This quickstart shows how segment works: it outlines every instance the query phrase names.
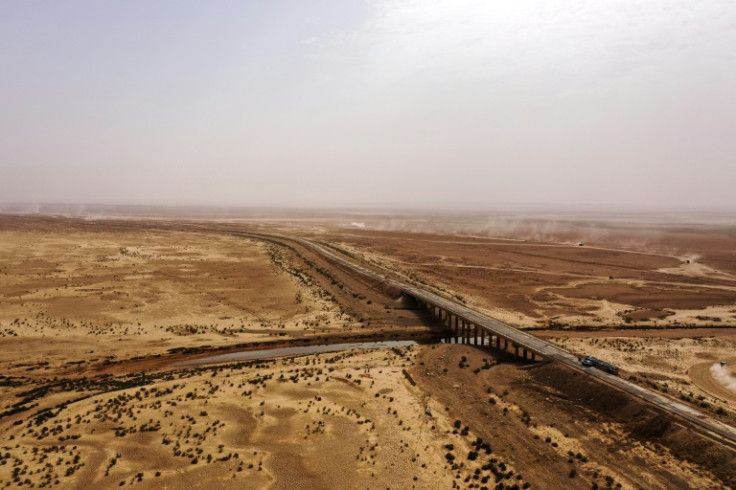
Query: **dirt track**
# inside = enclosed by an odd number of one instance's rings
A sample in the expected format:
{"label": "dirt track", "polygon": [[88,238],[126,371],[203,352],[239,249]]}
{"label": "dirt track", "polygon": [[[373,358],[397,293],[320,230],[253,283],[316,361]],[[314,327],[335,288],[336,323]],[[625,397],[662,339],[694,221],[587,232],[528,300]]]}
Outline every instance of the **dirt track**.
{"label": "dirt track", "polygon": [[[714,362],[704,362],[706,363],[696,364],[689,369],[688,373],[693,382],[703,390],[719,398],[732,403],[736,403],[736,392],[727,388],[719,380],[715,379],[711,371],[712,366],[714,366]],[[736,357],[723,360],[730,365],[736,364]]]}

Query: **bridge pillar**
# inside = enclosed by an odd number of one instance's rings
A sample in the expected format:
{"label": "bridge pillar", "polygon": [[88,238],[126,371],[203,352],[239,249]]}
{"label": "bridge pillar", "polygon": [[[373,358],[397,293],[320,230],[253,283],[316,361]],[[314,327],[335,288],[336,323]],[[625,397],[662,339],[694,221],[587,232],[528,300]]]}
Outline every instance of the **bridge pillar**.
{"label": "bridge pillar", "polygon": [[478,346],[478,326],[476,325],[474,325],[473,341],[474,345]]}
{"label": "bridge pillar", "polygon": [[524,348],[523,351],[523,359],[526,360],[528,359],[528,353],[526,348]]}
{"label": "bridge pillar", "polygon": [[481,328],[479,332],[480,341],[480,345],[483,346],[484,346],[485,342],[484,335],[485,330]]}
{"label": "bridge pillar", "polygon": [[513,344],[514,348],[514,355],[517,360],[519,357],[519,346],[517,344]]}

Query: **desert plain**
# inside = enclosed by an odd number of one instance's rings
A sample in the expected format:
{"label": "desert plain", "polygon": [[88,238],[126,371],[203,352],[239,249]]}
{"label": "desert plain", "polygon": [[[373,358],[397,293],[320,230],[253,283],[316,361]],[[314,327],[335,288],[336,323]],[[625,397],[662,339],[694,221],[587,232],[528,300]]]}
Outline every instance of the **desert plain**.
{"label": "desert plain", "polygon": [[[405,303],[394,291],[360,278],[293,240],[297,236],[315,241],[359,264],[412,282],[564,347],[578,356],[592,355],[618,366],[619,375],[695,408],[714,420],[736,426],[736,226],[725,217],[579,216],[513,216],[490,220],[483,216],[446,214],[329,213],[245,216],[170,216],[82,217],[3,213],[0,220],[0,488],[615,488],[731,488],[736,486],[736,453],[734,448],[643,402],[554,363],[525,361],[486,347],[442,342],[450,333],[438,319]],[[354,342],[356,349],[232,362],[213,362],[218,354]],[[360,347],[373,341],[405,341],[379,350]]]}

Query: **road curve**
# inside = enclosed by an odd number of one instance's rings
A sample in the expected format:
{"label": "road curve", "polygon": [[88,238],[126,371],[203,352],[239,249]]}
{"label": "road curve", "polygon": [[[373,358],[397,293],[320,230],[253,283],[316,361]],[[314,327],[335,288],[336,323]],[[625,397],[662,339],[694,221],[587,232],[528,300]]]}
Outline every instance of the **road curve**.
{"label": "road curve", "polygon": [[[270,239],[280,239],[296,242],[351,270],[375,280],[383,282],[402,291],[411,297],[439,307],[475,325],[509,340],[550,360],[555,361],[600,380],[632,395],[658,408],[692,423],[712,437],[723,439],[732,446],[736,445],[736,428],[721,422],[691,407],[659,394],[617,376],[592,368],[582,366],[578,358],[569,352],[547,341],[529,334],[469,308],[461,304],[400,280],[388,277],[350,261],[316,243],[306,239],[275,235],[264,235],[259,237]],[[260,235],[252,234],[255,238]]]}

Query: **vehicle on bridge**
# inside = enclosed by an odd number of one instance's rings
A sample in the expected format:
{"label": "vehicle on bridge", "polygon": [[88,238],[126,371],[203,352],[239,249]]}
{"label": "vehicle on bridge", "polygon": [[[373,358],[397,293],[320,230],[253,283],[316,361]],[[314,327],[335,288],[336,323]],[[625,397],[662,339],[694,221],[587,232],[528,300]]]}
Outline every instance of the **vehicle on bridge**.
{"label": "vehicle on bridge", "polygon": [[618,375],[618,368],[611,364],[590,356],[586,356],[581,362],[582,365],[588,367],[595,367],[611,374]]}

